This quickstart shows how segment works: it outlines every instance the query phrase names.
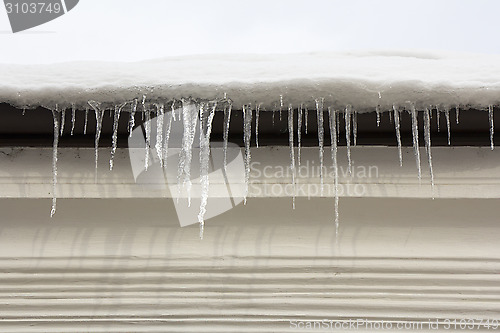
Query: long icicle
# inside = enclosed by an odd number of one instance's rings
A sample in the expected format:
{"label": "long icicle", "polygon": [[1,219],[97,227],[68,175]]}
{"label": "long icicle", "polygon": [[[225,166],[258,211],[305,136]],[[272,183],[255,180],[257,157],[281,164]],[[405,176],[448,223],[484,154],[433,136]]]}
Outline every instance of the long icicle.
{"label": "long icicle", "polygon": [[87,103],[94,109],[96,119],[96,123],[95,144],[95,181],[97,184],[97,177],[98,157],[98,148],[101,134],[102,126],[102,122],[104,115],[104,109],[101,109],[101,103],[92,100]]}
{"label": "long icicle", "polygon": [[113,170],[114,164],[114,158],[116,151],[117,147],[118,135],[118,129],[120,116],[122,108],[126,105],[126,102],[120,105],[116,105],[115,107],[113,124],[112,145],[110,163],[110,170]]}
{"label": "long icicle", "polygon": [[56,104],[55,110],[52,110],[53,120],[53,129],[54,133],[53,144],[52,169],[53,178],[52,181],[52,203],[50,216],[53,217],[56,211],[57,203],[57,192],[56,194],[57,186],[57,178],[58,172],[57,168],[58,154],[58,149],[60,125],[60,120],[61,114]]}
{"label": "long icicle", "polygon": [[413,140],[414,153],[415,155],[418,172],[418,176],[419,182],[421,179],[421,169],[420,152],[419,148],[418,127],[418,117],[417,112],[413,103],[411,103],[412,128]]}
{"label": "long icicle", "polygon": [[72,136],[74,135],[74,131],[76,119],[76,110],[75,105],[76,104],[72,103],[72,107],[71,122],[71,130],[70,135]]}
{"label": "long icicle", "polygon": [[332,160],[334,171],[334,184],[335,206],[334,210],[335,216],[335,230],[336,240],[338,243],[339,225],[339,203],[338,186],[338,166],[337,155],[338,151],[337,142],[338,142],[337,137],[338,136],[337,129],[337,124],[336,126],[337,119],[336,115],[338,112],[333,110],[330,108],[328,109],[329,113],[330,132],[331,140],[331,152]]}
{"label": "long icicle", "polygon": [[351,122],[352,106],[350,105],[346,105],[344,116],[345,120],[346,144],[347,148],[348,168],[349,175],[352,175],[352,170],[351,149]]}
{"label": "long icicle", "polygon": [[323,108],[323,104],[324,100],[323,99],[319,100],[316,100],[317,121],[318,127],[318,137],[319,149],[320,171],[320,188],[321,196],[323,196],[324,186],[324,173],[323,169],[324,159],[324,131]]}
{"label": "long icicle", "polygon": [[65,108],[62,108],[61,110],[61,114],[60,131],[60,136],[62,136],[64,132],[65,122]]}
{"label": "long icicle", "polygon": [[151,143],[151,110],[147,109],[145,104],[145,100],[143,99],[142,105],[143,111],[142,109],[142,113],[145,119],[144,118],[145,136],[145,163],[144,167],[146,171],[148,170],[149,166]]}
{"label": "long icicle", "polygon": [[164,140],[163,147],[163,154],[162,152],[163,160],[163,169],[168,171],[167,165],[168,161],[168,156],[169,140],[172,126],[172,122],[174,118],[174,112],[171,112],[173,113],[169,116],[168,123],[168,124],[165,130]]}
{"label": "long icicle", "polygon": [[353,146],[356,146],[357,144],[357,135],[358,129],[357,118],[358,114],[356,110],[354,110],[353,115],[353,120],[352,118],[353,124]]}
{"label": "long icicle", "polygon": [[490,144],[491,150],[494,150],[494,110],[493,105],[489,105],[488,111],[489,113],[490,134]]}
{"label": "long icicle", "polygon": [[460,105],[461,104],[457,104],[455,108],[456,123],[458,126],[459,122],[460,106]]}
{"label": "long icicle", "polygon": [[298,164],[300,167],[301,163],[301,147],[302,127],[302,123],[303,111],[302,104],[301,104],[298,109],[298,126],[297,130],[298,148]]}
{"label": "long icicle", "polygon": [[256,107],[256,122],[255,133],[256,147],[259,148],[259,143],[258,139],[259,131],[259,119],[260,109],[260,105],[259,103]]}
{"label": "long icicle", "polygon": [[439,134],[440,131],[440,117],[441,113],[438,106],[436,106],[437,122],[437,130]]}
{"label": "long icicle", "polygon": [[377,105],[376,108],[376,117],[377,127],[380,127],[380,105]]}
{"label": "long icicle", "polygon": [[160,164],[161,167],[163,167],[163,160],[164,162],[163,153],[163,137],[164,109],[164,104],[161,104],[157,105],[157,113],[156,120],[157,124],[156,137],[155,148]]}
{"label": "long icicle", "polygon": [[130,114],[128,130],[130,138],[132,136],[132,132],[135,125],[135,116],[137,109],[138,103],[138,99],[136,98],[132,101],[131,106],[131,110]]}
{"label": "long icicle", "polygon": [[429,168],[430,171],[431,185],[434,192],[434,177],[432,161],[431,144],[431,130],[430,111],[427,107],[424,112],[424,136],[427,155]]}
{"label": "long icicle", "polygon": [[451,136],[450,119],[450,114],[449,109],[447,106],[445,109],[445,115],[447,127],[448,143],[448,145],[451,145]]}
{"label": "long icicle", "polygon": [[309,111],[308,113],[308,109],[306,106],[304,113],[305,133],[307,136],[308,132],[308,117],[309,117],[308,115]]}
{"label": "long icicle", "polygon": [[86,107],[85,114],[84,125],[84,129],[83,134],[86,135],[87,133],[88,116],[89,111],[88,107]]}
{"label": "long icicle", "polygon": [[230,125],[231,115],[232,105],[230,102],[228,106],[224,108],[224,122],[223,143],[223,148],[224,160],[223,164],[224,172],[227,172],[227,156],[228,142]]}
{"label": "long icicle", "polygon": [[289,135],[290,157],[290,162],[291,160],[290,166],[292,175],[293,197],[292,206],[294,210],[295,208],[296,189],[295,182],[295,172],[296,174],[295,165],[294,142],[294,129],[293,108],[291,104],[290,103],[288,110],[288,129]]}
{"label": "long icicle", "polygon": [[243,106],[244,130],[244,135],[245,155],[244,159],[245,175],[245,181],[244,200],[244,204],[246,204],[247,200],[249,184],[251,153],[250,151],[251,137],[252,112],[251,107]]}
{"label": "long icicle", "polygon": [[196,126],[198,119],[199,108],[190,101],[182,99],[182,118],[184,130],[182,141],[182,147],[180,155],[178,173],[179,195],[181,191],[181,183],[186,189],[189,208],[191,204],[191,187],[192,189],[191,174],[192,149],[196,132]]}
{"label": "long icicle", "polygon": [[213,103],[213,107],[208,104],[202,104],[200,108],[200,165],[201,199],[200,208],[198,216],[198,221],[200,225],[200,234],[199,232],[200,239],[203,239],[204,233],[204,221],[209,192],[209,171],[210,149],[210,137],[212,129],[212,123],[215,113],[217,103]]}
{"label": "long icicle", "polygon": [[400,130],[400,118],[399,111],[395,105],[393,105],[394,122],[395,126],[398,147],[399,163],[401,167],[403,164],[402,150],[402,146]]}

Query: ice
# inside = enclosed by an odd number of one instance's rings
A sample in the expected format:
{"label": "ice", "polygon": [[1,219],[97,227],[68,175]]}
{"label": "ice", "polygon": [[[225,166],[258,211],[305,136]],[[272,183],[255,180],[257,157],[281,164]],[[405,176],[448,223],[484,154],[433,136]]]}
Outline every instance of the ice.
{"label": "ice", "polygon": [[150,153],[151,145],[151,112],[146,106],[145,100],[145,96],[144,95],[142,102],[142,114],[144,118],[145,136],[145,163],[144,167],[146,171],[148,170],[149,166]]}
{"label": "ice", "polygon": [[229,105],[224,107],[224,124],[223,141],[223,145],[224,163],[223,161],[224,172],[227,172],[227,153],[228,141],[230,125],[231,115],[232,105],[230,102]]}
{"label": "ice", "polygon": [[244,201],[246,205],[249,185],[251,154],[250,150],[251,138],[252,111],[251,108],[247,106],[243,106],[244,130],[244,136],[245,154],[244,158],[245,174],[245,180]]}
{"label": "ice", "polygon": [[399,111],[395,105],[393,105],[394,121],[396,133],[398,147],[399,163],[401,167],[403,163],[402,152],[402,147],[400,129],[400,118]]}
{"label": "ice", "polygon": [[138,99],[136,98],[132,101],[131,106],[131,110],[130,114],[128,130],[130,138],[132,135],[132,131],[135,125],[135,114],[137,110],[138,103]]}
{"label": "ice", "polygon": [[340,141],[340,135],[339,137],[340,129],[340,111],[339,113],[337,109],[335,112],[336,116],[336,122],[337,138],[337,143],[341,142]]}
{"label": "ice", "polygon": [[256,108],[256,129],[255,127],[256,146],[258,149],[259,145],[258,137],[259,131],[259,121],[260,105],[257,105]]}
{"label": "ice", "polygon": [[279,116],[279,120],[281,123],[282,119],[282,110],[284,105],[283,100],[283,95],[280,95],[280,103]]}
{"label": "ice", "polygon": [[439,107],[436,107],[437,121],[437,130],[439,134],[440,131],[440,117],[441,111],[440,113]]}
{"label": "ice", "polygon": [[321,195],[323,195],[324,187],[324,172],[323,168],[324,162],[324,129],[323,110],[323,106],[324,100],[323,99],[319,100],[316,100],[317,121],[318,127],[318,137],[319,149],[320,171],[320,187]]}
{"label": "ice", "polygon": [[96,119],[96,123],[95,144],[95,182],[97,182],[97,176],[98,156],[98,148],[101,134],[102,126],[102,122],[104,114],[104,109],[101,109],[101,103],[92,100],[87,103],[94,109]]}
{"label": "ice", "polygon": [[294,129],[293,108],[291,104],[288,109],[288,129],[289,135],[290,157],[290,167],[292,175],[293,197],[292,206],[294,210],[295,208],[295,198],[296,194],[295,192],[296,188],[295,183],[295,176],[296,172],[295,167],[294,141]]}
{"label": "ice", "polygon": [[377,127],[381,126],[380,125],[380,106],[378,105],[377,104],[376,111]]}
{"label": "ice", "polygon": [[352,118],[353,124],[353,146],[356,146],[357,144],[357,114],[358,114],[356,110],[353,113],[353,120]]}
{"label": "ice", "polygon": [[307,136],[308,132],[308,108],[306,107],[304,112],[305,122],[305,133]]}
{"label": "ice", "polygon": [[329,113],[330,134],[331,138],[331,153],[333,165],[334,173],[334,188],[335,204],[334,208],[335,220],[335,229],[336,239],[338,242],[339,222],[339,203],[338,180],[338,173],[337,150],[338,152],[337,143],[337,135],[338,137],[337,128],[337,116],[338,112],[333,110],[330,108],[328,109]]}
{"label": "ice", "polygon": [[427,107],[424,112],[424,135],[425,145],[427,154],[429,169],[430,171],[431,185],[434,190],[434,177],[432,161],[431,144],[431,130],[430,111]]}
{"label": "ice", "polygon": [[215,113],[217,103],[211,103],[214,105],[209,105],[209,103],[203,103],[200,108],[200,171],[201,193],[201,199],[200,208],[198,216],[198,221],[200,225],[200,238],[203,239],[204,231],[204,219],[206,212],[206,208],[208,200],[209,190],[209,170],[210,148],[210,138],[212,127],[212,123]]}
{"label": "ice", "polygon": [[53,129],[54,133],[53,144],[52,169],[52,177],[53,175],[52,184],[52,203],[50,216],[53,217],[56,211],[57,199],[56,189],[57,185],[57,176],[58,172],[57,170],[58,152],[59,132],[60,120],[61,114],[56,104],[55,110],[52,110],[53,120]]}
{"label": "ice", "polygon": [[83,134],[86,135],[87,133],[88,116],[89,111],[88,107],[86,107],[85,114],[84,127]]}
{"label": "ice", "polygon": [[352,107],[351,105],[347,105],[345,109],[344,117],[345,119],[346,142],[347,148],[348,168],[349,175],[353,174],[352,173],[351,149],[351,123],[352,111]]}
{"label": "ice", "polygon": [[187,192],[188,206],[191,206],[191,189],[192,185],[191,178],[191,172],[192,150],[194,140],[196,132],[196,124],[197,126],[199,108],[196,104],[188,100],[182,99],[182,118],[184,131],[182,141],[182,146],[180,154],[178,174],[179,192],[181,191],[181,184],[185,187]]}
{"label": "ice", "polygon": [[61,111],[61,116],[60,131],[60,135],[62,136],[64,131],[65,121],[65,110],[64,107]]}
{"label": "ice", "polygon": [[163,147],[163,154],[162,152],[163,158],[163,163],[162,163],[164,170],[169,170],[167,169],[168,155],[168,151],[170,135],[172,126],[172,122],[174,118],[174,112],[172,112],[172,114],[168,118],[168,122],[167,126],[165,130],[164,140]]}
{"label": "ice", "polygon": [[457,105],[455,109],[456,123],[458,126],[459,122],[459,117],[460,109],[460,105]]}
{"label": "ice", "polygon": [[276,113],[274,109],[272,112],[272,126],[274,129],[275,125],[275,115]]}
{"label": "ice", "polygon": [[112,145],[110,163],[110,170],[113,170],[114,164],[114,158],[116,151],[117,147],[118,133],[118,129],[120,116],[122,109],[126,104],[126,102],[120,105],[116,105],[115,108],[114,113],[113,128],[112,141]]}
{"label": "ice", "polygon": [[[171,111],[172,115],[171,116],[173,119],[173,121],[177,121],[175,106],[175,98],[172,102],[171,107]],[[179,117],[180,119],[180,114]]]}
{"label": "ice", "polygon": [[301,146],[302,126],[303,108],[302,104],[301,104],[298,109],[298,126],[297,130],[298,150],[298,164],[300,167],[301,163]]}
{"label": "ice", "polygon": [[488,109],[489,115],[490,133],[490,144],[491,150],[494,150],[494,110],[493,105],[489,105]]}
{"label": "ice", "polygon": [[445,115],[447,127],[448,143],[448,145],[451,145],[451,136],[450,119],[450,115],[449,108],[445,108]]}
{"label": "ice", "polygon": [[418,115],[414,104],[410,104],[412,121],[413,146],[415,155],[418,172],[418,178],[420,181],[421,177],[421,167],[420,152],[419,147],[418,126]]}
{"label": "ice", "polygon": [[164,110],[164,106],[163,104],[159,104],[155,106],[157,107],[156,123],[157,125],[156,133],[156,137],[155,148],[160,164],[161,167],[163,167],[163,136]]}
{"label": "ice", "polygon": [[391,112],[389,112],[389,118],[391,125],[393,122],[393,116]]}
{"label": "ice", "polygon": [[71,123],[71,130],[70,135],[73,136],[74,134],[75,123],[76,117],[76,111],[75,104],[72,104],[72,108]]}

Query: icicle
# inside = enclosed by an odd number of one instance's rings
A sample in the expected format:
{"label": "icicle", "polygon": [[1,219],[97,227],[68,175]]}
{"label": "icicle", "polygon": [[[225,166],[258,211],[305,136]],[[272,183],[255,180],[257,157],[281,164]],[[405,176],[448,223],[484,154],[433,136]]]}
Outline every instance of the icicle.
{"label": "icicle", "polygon": [[288,110],[288,127],[289,137],[290,155],[290,159],[291,161],[290,166],[292,175],[293,197],[292,206],[294,210],[295,208],[295,195],[296,197],[295,188],[296,190],[295,181],[295,164],[294,143],[294,127],[293,112],[293,108],[291,104],[290,103]]}
{"label": "icicle", "polygon": [[402,147],[400,129],[400,118],[399,111],[395,105],[393,105],[394,121],[396,133],[397,142],[398,146],[399,162],[399,163],[401,167],[403,162],[402,153]]}
{"label": "icicle", "polygon": [[389,112],[389,118],[391,125],[393,122],[393,116],[391,112]]}
{"label": "icicle", "polygon": [[429,168],[430,169],[431,185],[434,190],[434,178],[432,161],[431,144],[431,133],[430,129],[431,125],[430,116],[430,112],[428,108],[424,111],[424,136],[427,155]]}
{"label": "icicle", "polygon": [[60,131],[60,135],[62,136],[64,131],[65,121],[65,109],[63,108],[61,112],[61,116]]}
{"label": "icicle", "polygon": [[445,110],[445,114],[447,127],[448,141],[448,145],[451,145],[451,136],[450,119],[450,115],[449,110],[447,107]]}
{"label": "icicle", "polygon": [[305,133],[307,136],[308,132],[308,109],[306,106],[305,111],[305,115],[304,113],[305,121]]}
{"label": "icicle", "polygon": [[357,113],[356,109],[353,113],[353,145],[356,146],[357,144]]}
{"label": "icicle", "polygon": [[150,153],[151,145],[151,114],[150,110],[147,110],[144,101],[142,105],[143,107],[143,111],[142,113],[145,118],[144,120],[145,134],[145,164],[144,166],[146,171],[148,170],[149,166]]}
{"label": "icicle", "polygon": [[130,114],[128,130],[130,138],[132,136],[132,132],[135,125],[135,115],[137,110],[138,102],[138,98],[134,99],[131,105],[131,110]]}
{"label": "icicle", "polygon": [[418,127],[418,119],[417,112],[415,108],[414,104],[411,104],[412,127],[413,140],[413,144],[416,161],[418,172],[418,178],[420,181],[421,177],[421,170],[420,153],[419,148]]}
{"label": "icicle", "polygon": [[378,105],[377,104],[376,111],[377,127],[380,127],[380,106]]}
{"label": "icicle", "polygon": [[94,109],[96,119],[96,123],[95,144],[95,182],[97,182],[97,177],[98,155],[98,150],[99,142],[101,134],[102,126],[102,122],[104,114],[104,110],[101,110],[100,105],[101,107],[101,103],[92,100],[87,103]]}
{"label": "icicle", "polygon": [[86,135],[87,131],[88,118],[88,114],[89,110],[88,107],[86,107],[85,114],[84,127],[83,134]]}
{"label": "icicle", "polygon": [[173,118],[174,120],[173,114],[175,113],[172,113],[172,114],[169,118],[168,124],[166,129],[164,137],[163,150],[162,157],[163,155],[163,168],[167,171],[168,153],[169,141],[172,124]]}
{"label": "icicle", "polygon": [[244,204],[246,204],[247,200],[248,191],[249,183],[250,167],[251,155],[250,149],[251,137],[251,133],[252,113],[251,108],[243,105],[244,131],[244,135],[245,155],[244,159],[245,171],[245,185],[244,200]]}
{"label": "icicle", "polygon": [[303,113],[302,104],[301,104],[298,109],[298,126],[297,130],[298,148],[298,164],[300,167],[301,163],[301,146],[302,126],[302,121]]}
{"label": "icicle", "polygon": [[489,105],[488,112],[489,110],[489,114],[490,132],[490,144],[491,150],[494,150],[494,110],[493,105]]}
{"label": "icicle", "polygon": [[198,216],[198,221],[200,225],[200,238],[203,239],[204,231],[204,219],[206,212],[206,206],[208,201],[209,187],[209,169],[210,147],[210,138],[212,127],[212,123],[214,116],[216,107],[216,103],[211,107],[207,104],[202,104],[200,108],[200,167],[201,197],[200,210]]}
{"label": "icicle", "polygon": [[272,126],[274,129],[275,125],[275,115],[276,113],[274,109],[272,112]]}
{"label": "icicle", "polygon": [[230,125],[231,113],[232,106],[230,103],[229,106],[224,108],[224,123],[223,142],[223,146],[224,162],[223,167],[224,165],[224,172],[227,172],[227,153],[228,141]]}
{"label": "icicle", "polygon": [[54,133],[53,144],[52,169],[53,176],[52,183],[52,203],[50,216],[53,217],[56,211],[57,199],[56,191],[57,183],[57,177],[58,173],[57,169],[58,153],[59,131],[61,113],[58,110],[57,103],[56,105],[56,109],[52,110],[53,118],[53,129]]}
{"label": "icicle", "polygon": [[282,119],[282,110],[284,105],[283,102],[283,97],[284,96],[280,95],[280,103],[279,116],[279,120],[281,123]]}
{"label": "icicle", "polygon": [[335,206],[334,210],[335,216],[335,229],[336,239],[338,242],[339,222],[339,207],[338,184],[338,173],[337,150],[338,150],[337,145],[337,135],[338,137],[337,128],[337,119],[336,115],[338,112],[333,110],[330,108],[328,109],[329,113],[330,134],[331,138],[331,153],[333,165],[334,173],[334,184]]}
{"label": "icicle", "polygon": [[113,170],[114,162],[114,158],[116,151],[117,148],[118,132],[119,121],[122,108],[126,105],[126,102],[120,105],[116,105],[115,107],[114,114],[113,129],[112,140],[112,145],[110,163],[110,170]]}
{"label": "icicle", "polygon": [[259,130],[259,119],[260,105],[257,105],[256,108],[256,126],[255,131],[256,143],[256,147],[259,148],[258,134]]}
{"label": "icicle", "polygon": [[323,104],[324,100],[322,98],[321,101],[317,100],[316,101],[317,120],[318,128],[319,155],[320,163],[320,186],[321,196],[323,195],[324,187],[324,174],[323,170],[324,160],[324,135]]}
{"label": "icicle", "polygon": [[26,112],[26,108],[23,108],[22,116],[24,116]]}
{"label": "icicle", "polygon": [[171,108],[172,113],[171,117],[173,117],[173,121],[177,121],[176,117],[175,106],[175,98],[172,103]]}
{"label": "icicle", "polygon": [[340,113],[337,109],[335,112],[336,116],[336,122],[337,138],[337,143],[341,142],[340,141],[340,134],[339,136],[340,130]]}
{"label": "icicle", "polygon": [[460,105],[458,104],[455,109],[456,123],[458,126],[459,122],[459,117],[460,109]]}
{"label": "icicle", "polygon": [[74,134],[75,123],[76,117],[76,111],[74,103],[72,104],[72,108],[71,125],[71,131],[70,135],[73,136]]}
{"label": "icicle", "polygon": [[182,100],[182,117],[184,129],[182,143],[182,147],[180,155],[178,176],[179,188],[179,193],[181,189],[180,183],[181,184],[186,187],[188,198],[188,206],[191,206],[191,186],[192,188],[191,174],[192,148],[196,131],[196,126],[198,118],[198,112],[199,110],[196,105],[186,100]]}
{"label": "icicle", "polygon": [[440,115],[441,113],[438,106],[436,106],[437,123],[437,130],[439,134],[440,131]]}
{"label": "icicle", "polygon": [[163,133],[164,111],[164,106],[165,105],[161,104],[157,106],[157,114],[156,119],[157,123],[156,138],[155,148],[160,164],[161,167],[163,167]]}
{"label": "icicle", "polygon": [[351,119],[352,109],[351,105],[347,105],[345,111],[344,115],[345,121],[346,141],[347,148],[348,168],[349,175],[352,175],[352,171],[351,150]]}

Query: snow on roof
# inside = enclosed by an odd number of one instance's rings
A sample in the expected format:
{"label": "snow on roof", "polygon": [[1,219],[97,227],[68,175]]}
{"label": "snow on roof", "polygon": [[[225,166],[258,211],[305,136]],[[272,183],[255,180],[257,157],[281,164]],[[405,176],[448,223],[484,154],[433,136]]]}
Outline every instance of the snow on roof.
{"label": "snow on roof", "polygon": [[41,65],[20,65],[0,64],[0,101],[20,106],[33,106],[43,105],[51,108],[55,103],[83,105],[89,100],[111,103],[118,103],[145,95],[150,99],[167,99],[193,98],[211,100],[228,96],[236,106],[247,104],[261,104],[264,109],[271,110],[280,106],[281,95],[286,108],[290,104],[297,106],[301,103],[313,106],[316,99],[324,98],[325,104],[341,108],[349,103],[359,111],[372,110],[378,105],[383,109],[390,109],[393,104],[404,106],[408,101],[420,105],[466,106],[483,108],[500,101],[500,56],[492,55],[458,54],[413,51],[415,52],[377,52],[317,53],[282,55],[214,55],[167,58],[130,63],[118,62],[82,62]]}

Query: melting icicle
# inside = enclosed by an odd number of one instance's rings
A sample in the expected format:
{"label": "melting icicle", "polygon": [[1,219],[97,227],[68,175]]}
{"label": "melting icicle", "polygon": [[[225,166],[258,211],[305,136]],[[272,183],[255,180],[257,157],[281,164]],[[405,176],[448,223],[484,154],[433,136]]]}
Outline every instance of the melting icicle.
{"label": "melting icicle", "polygon": [[259,130],[259,121],[260,105],[257,105],[256,110],[256,126],[255,131],[256,143],[256,147],[259,148],[258,134]]}
{"label": "melting icicle", "polygon": [[293,197],[292,206],[294,210],[295,208],[295,199],[296,195],[295,190],[296,189],[295,184],[295,164],[294,143],[294,127],[293,112],[293,108],[291,104],[288,109],[288,129],[289,135],[290,157],[290,162],[291,160],[290,166],[292,175]]}
{"label": "melting icicle", "polygon": [[75,123],[76,117],[76,111],[74,103],[72,105],[71,125],[71,131],[70,135],[73,136],[74,134]]}
{"label": "melting icicle", "polygon": [[276,113],[274,109],[272,112],[272,126],[274,129],[275,125],[275,115]]}
{"label": "melting icicle", "polygon": [[377,104],[376,111],[377,127],[380,127],[380,106],[378,105]]}
{"label": "melting icicle", "polygon": [[336,116],[336,122],[337,138],[337,143],[341,142],[340,141],[340,135],[339,137],[340,129],[340,111],[339,113],[337,109],[335,112]]}
{"label": "melting icicle", "polygon": [[333,110],[330,108],[328,109],[329,113],[330,134],[331,138],[331,153],[334,171],[334,184],[335,206],[334,210],[335,216],[335,229],[336,239],[338,242],[339,222],[339,212],[338,177],[338,173],[337,150],[338,152],[337,143],[337,135],[338,137],[337,128],[337,118],[336,114],[339,112]]}
{"label": "melting icicle", "polygon": [[223,143],[224,164],[223,162],[224,169],[224,172],[227,172],[227,157],[228,139],[230,126],[231,112],[232,106],[230,103],[229,106],[224,108],[224,122]]}
{"label": "melting icicle", "polygon": [[356,146],[357,144],[357,112],[356,109],[353,113],[353,120],[352,118],[353,124],[353,145]]}
{"label": "melting icicle", "polygon": [[389,118],[391,125],[393,122],[393,116],[391,112],[389,112]]}
{"label": "melting icicle", "polygon": [[132,136],[132,132],[135,125],[135,115],[137,110],[138,102],[138,98],[134,99],[131,105],[131,110],[130,114],[128,130],[130,138]]}
{"label": "melting icicle", "polygon": [[282,119],[282,110],[284,105],[283,102],[283,95],[280,95],[280,103],[279,116],[279,120],[281,123]]}
{"label": "melting icicle", "polygon": [[57,199],[56,191],[57,183],[57,178],[58,172],[57,170],[58,152],[59,133],[60,119],[61,115],[56,104],[56,109],[52,110],[53,118],[53,129],[54,133],[53,144],[52,169],[53,176],[52,183],[52,203],[50,216],[53,217],[56,211]]}
{"label": "melting icicle", "polygon": [[192,148],[196,132],[196,126],[198,118],[198,112],[199,110],[196,105],[186,100],[182,100],[182,116],[184,132],[183,131],[182,147],[180,155],[178,176],[179,188],[179,194],[181,189],[180,183],[181,184],[186,187],[188,199],[188,205],[190,208],[191,202],[191,186],[192,188],[191,174]]}
{"label": "melting icicle", "polygon": [[60,135],[62,136],[64,131],[65,121],[65,109],[63,108],[61,112],[61,116],[60,129]]}
{"label": "melting icicle", "polygon": [[301,146],[302,126],[302,120],[303,114],[302,103],[298,109],[298,127],[297,131],[298,147],[298,164],[300,167],[301,163]]}
{"label": "melting icicle", "polygon": [[84,127],[84,131],[83,132],[85,136],[87,132],[88,116],[88,107],[86,107],[85,114]]}
{"label": "melting icicle", "polygon": [[143,111],[142,113],[145,118],[144,122],[145,132],[145,164],[144,166],[146,171],[148,170],[149,166],[150,153],[151,145],[151,114],[150,110],[147,110],[143,101]]}
{"label": "melting icicle", "polygon": [[323,108],[323,104],[324,100],[322,98],[321,101],[317,100],[316,101],[317,118],[318,130],[319,153],[320,165],[320,186],[321,196],[323,195],[324,187],[324,176],[323,172],[324,152],[324,131]]}
{"label": "melting icicle", "polygon": [[413,141],[414,153],[415,155],[418,172],[418,178],[420,181],[421,177],[421,169],[420,152],[419,148],[418,127],[418,119],[417,112],[415,108],[414,104],[411,104],[412,127]]}
{"label": "melting icicle", "polygon": [[432,161],[431,144],[431,130],[430,132],[431,125],[430,116],[430,112],[428,108],[424,111],[424,136],[427,155],[429,168],[430,169],[431,185],[434,190],[434,178]]}
{"label": "melting icicle", "polygon": [[440,117],[441,111],[440,113],[439,107],[436,107],[437,121],[437,130],[439,134],[440,131]]}
{"label": "melting icicle", "polygon": [[460,109],[460,105],[458,104],[455,109],[456,113],[455,112],[456,119],[456,123],[458,126],[459,122],[459,117]]}
{"label": "melting icicle", "polygon": [[352,106],[347,104],[344,115],[345,121],[346,141],[347,148],[348,168],[349,175],[353,174],[352,173],[351,149],[351,122]]}
{"label": "melting icicle", "polygon": [[118,132],[119,121],[122,108],[127,104],[125,103],[120,104],[122,105],[117,105],[115,106],[114,115],[113,128],[112,141],[112,145],[110,163],[110,170],[113,170],[114,164],[114,158],[116,151],[117,148]]}
{"label": "melting icicle", "polygon": [[167,169],[168,155],[168,151],[170,134],[171,132],[172,122],[174,118],[173,116],[174,112],[169,118],[167,127],[165,131],[163,147],[163,154],[162,152],[163,160],[163,166],[164,170],[169,170]]}
{"label": "melting icicle", "polygon": [[488,112],[489,110],[489,114],[490,132],[490,144],[491,150],[494,150],[494,110],[493,105],[489,105]]}
{"label": "melting icicle", "polygon": [[305,133],[307,136],[308,132],[308,109],[306,106],[304,115],[305,119]]}
{"label": "melting icicle", "polygon": [[216,107],[216,103],[211,107],[207,104],[202,104],[200,108],[200,165],[201,199],[200,208],[198,216],[198,221],[200,225],[200,238],[203,239],[204,231],[204,219],[206,212],[206,206],[208,201],[209,189],[209,169],[210,147],[210,138],[212,127],[212,123],[214,116]]}
{"label": "melting icicle", "polygon": [[164,104],[157,105],[157,114],[156,119],[157,123],[156,138],[155,148],[160,164],[161,167],[163,167],[163,159],[164,161],[163,154],[163,133],[164,111],[164,106]]}
{"label": "melting icicle", "polygon": [[94,109],[96,119],[96,123],[95,144],[95,182],[97,182],[97,177],[98,155],[98,148],[101,134],[102,126],[102,122],[104,114],[104,110],[101,110],[100,105],[101,107],[101,103],[92,100],[87,103]]}
{"label": "melting icicle", "polygon": [[251,134],[252,112],[250,107],[243,106],[244,130],[244,136],[245,154],[244,158],[245,172],[245,185],[244,200],[244,204],[246,204],[247,200],[248,191],[249,183],[250,170],[251,152],[250,153]]}
{"label": "melting icicle", "polygon": [[177,121],[176,117],[175,106],[175,99],[174,99],[171,106],[171,113],[172,113],[171,117],[173,117],[173,121]]}
{"label": "melting icicle", "polygon": [[397,142],[398,146],[399,162],[399,163],[401,167],[403,162],[402,153],[402,147],[400,129],[400,118],[399,111],[395,105],[393,105],[394,121],[396,133]]}
{"label": "melting icicle", "polygon": [[445,115],[447,127],[448,143],[448,145],[451,145],[451,136],[450,119],[450,115],[449,110],[447,107],[445,110]]}

